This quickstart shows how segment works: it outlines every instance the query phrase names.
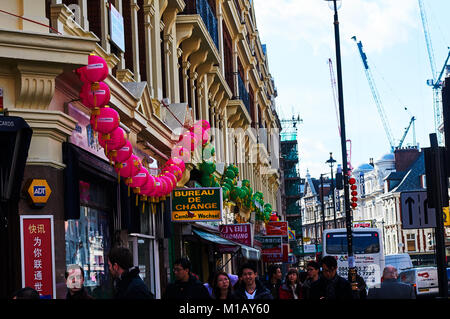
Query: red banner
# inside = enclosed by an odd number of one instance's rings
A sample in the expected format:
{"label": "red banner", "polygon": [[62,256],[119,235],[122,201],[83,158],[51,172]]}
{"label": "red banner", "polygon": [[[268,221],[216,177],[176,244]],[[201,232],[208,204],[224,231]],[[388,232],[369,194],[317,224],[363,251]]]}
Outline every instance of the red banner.
{"label": "red banner", "polygon": [[27,216],[20,216],[21,224],[21,242],[22,264],[22,287],[31,287],[37,291],[42,299],[56,299],[55,290],[54,255],[53,220],[53,216],[49,215],[45,216],[37,215],[29,215]]}
{"label": "red banner", "polygon": [[273,222],[268,222],[266,226],[266,235],[269,236],[277,235],[282,236],[288,236],[288,222],[286,221],[271,221]]}

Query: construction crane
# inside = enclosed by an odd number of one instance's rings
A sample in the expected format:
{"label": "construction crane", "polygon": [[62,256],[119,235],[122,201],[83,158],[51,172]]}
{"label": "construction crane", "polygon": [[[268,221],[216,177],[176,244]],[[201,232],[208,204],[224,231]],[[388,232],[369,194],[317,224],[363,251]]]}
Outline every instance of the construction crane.
{"label": "construction crane", "polygon": [[[338,101],[338,96],[336,84],[336,78],[335,78],[333,66],[331,58],[329,58],[328,61],[330,72],[331,85],[332,89],[333,99],[335,107],[338,126],[339,135],[341,136],[340,120],[337,99]],[[352,145],[350,139],[346,139],[347,147],[347,160],[348,170],[352,172],[353,168],[351,164],[351,149]]]}
{"label": "construction crane", "polygon": [[[390,126],[383,107],[382,102],[373,78],[370,67],[369,67],[366,54],[363,50],[363,47],[361,41],[357,41],[356,36],[351,37],[357,44],[358,49],[363,63],[365,73],[376,105],[387,137],[391,148],[391,153],[396,149],[395,145],[394,140]],[[415,117],[413,116],[410,121],[410,125],[406,128],[403,136],[397,148],[401,147],[406,136],[412,123],[415,121]]]}
{"label": "construction crane", "polygon": [[442,85],[441,79],[447,65],[450,55],[450,49],[449,51],[443,67],[440,73],[437,75],[433,48],[432,43],[431,36],[428,25],[428,21],[426,11],[422,0],[418,0],[421,17],[424,33],[428,55],[429,60],[432,74],[432,79],[427,80],[427,84],[432,87],[433,93],[433,104],[434,118],[435,130],[437,134],[439,144],[443,144],[443,138],[442,134],[439,130],[439,126],[441,125],[442,121],[441,93]]}

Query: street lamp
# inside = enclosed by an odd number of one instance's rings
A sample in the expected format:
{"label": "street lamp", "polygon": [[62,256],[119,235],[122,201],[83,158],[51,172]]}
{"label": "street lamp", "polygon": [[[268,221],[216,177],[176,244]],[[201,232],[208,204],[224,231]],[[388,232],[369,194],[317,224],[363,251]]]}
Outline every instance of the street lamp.
{"label": "street lamp", "polygon": [[334,188],[333,171],[333,166],[336,161],[337,160],[334,160],[332,156],[332,152],[330,152],[330,158],[325,162],[328,163],[330,165],[331,173],[331,188],[330,192],[332,193],[333,211],[334,221],[334,227],[336,230],[337,226],[336,215],[335,194]]}
{"label": "street lamp", "polygon": [[341,146],[343,170],[344,201],[346,216],[347,244],[348,242],[348,261],[349,273],[352,286],[352,290],[356,293],[357,289],[356,277],[357,273],[353,251],[352,228],[350,202],[349,198],[348,175],[349,171],[348,169],[345,125],[344,110],[343,91],[342,74],[339,30],[338,9],[337,2],[339,2],[339,8],[340,6],[340,1],[334,0],[327,0],[330,6],[331,1],[333,2],[334,14],[334,22],[335,42],[337,69],[337,76],[339,109],[339,113],[341,133]]}

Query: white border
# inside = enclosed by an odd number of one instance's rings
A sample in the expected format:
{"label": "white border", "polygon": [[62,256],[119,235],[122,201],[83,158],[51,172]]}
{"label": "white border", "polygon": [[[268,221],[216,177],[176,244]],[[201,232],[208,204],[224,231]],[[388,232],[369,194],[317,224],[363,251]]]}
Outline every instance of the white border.
{"label": "white border", "polygon": [[51,239],[52,261],[52,281],[53,295],[53,299],[56,299],[56,295],[55,272],[55,260],[54,237],[54,220],[53,215],[20,215],[20,223],[21,257],[22,279],[22,287],[25,287],[25,271],[24,258],[23,225],[23,219],[50,219],[51,231]]}

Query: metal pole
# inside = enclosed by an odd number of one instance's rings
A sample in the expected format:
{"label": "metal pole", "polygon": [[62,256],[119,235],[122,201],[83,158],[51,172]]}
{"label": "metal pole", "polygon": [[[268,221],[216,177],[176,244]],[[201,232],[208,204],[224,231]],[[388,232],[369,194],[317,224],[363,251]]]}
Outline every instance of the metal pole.
{"label": "metal pole", "polygon": [[322,223],[322,234],[326,227],[325,226],[325,215],[324,202],[323,179],[323,174],[320,175],[321,191],[321,205]]}
{"label": "metal pole", "polygon": [[336,161],[332,158],[332,152],[330,152],[330,159],[326,161],[329,163],[331,172],[331,189],[330,191],[332,195],[333,210],[334,222],[334,228],[337,229],[336,212],[335,193],[333,175],[333,165]]}
{"label": "metal pole", "polygon": [[335,42],[337,69],[339,112],[341,132],[341,148],[343,168],[344,203],[346,215],[346,223],[348,250],[348,265],[352,288],[354,292],[358,289],[356,281],[356,277],[357,271],[355,266],[355,262],[353,252],[352,223],[352,213],[350,205],[348,181],[348,166],[347,157],[346,136],[344,110],[343,89],[341,58],[340,47],[339,24],[336,0],[333,0],[334,6],[334,20]]}
{"label": "metal pole", "polygon": [[445,240],[443,220],[443,199],[442,192],[447,190],[442,180],[447,178],[443,173],[443,164],[441,160],[441,153],[444,148],[439,147],[436,133],[430,134],[430,144],[434,163],[435,185],[434,189],[435,193],[435,200],[436,224],[435,242],[436,254],[436,260],[438,276],[439,297],[444,298],[448,298],[448,286],[446,269],[445,264]]}

